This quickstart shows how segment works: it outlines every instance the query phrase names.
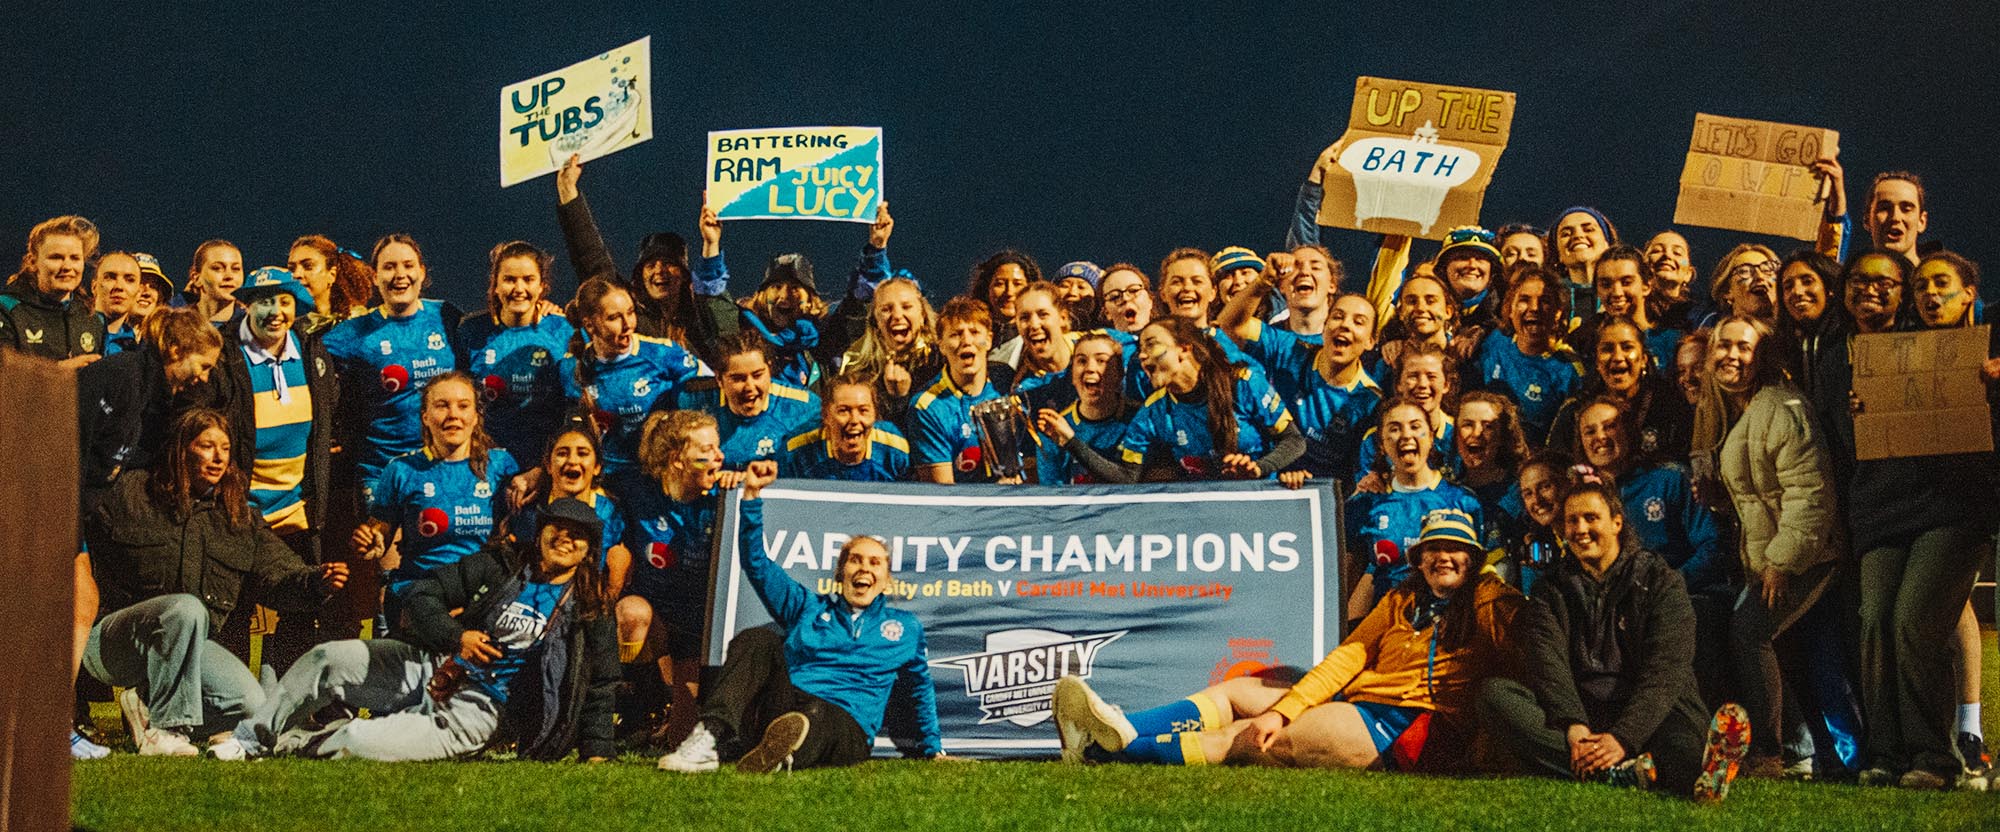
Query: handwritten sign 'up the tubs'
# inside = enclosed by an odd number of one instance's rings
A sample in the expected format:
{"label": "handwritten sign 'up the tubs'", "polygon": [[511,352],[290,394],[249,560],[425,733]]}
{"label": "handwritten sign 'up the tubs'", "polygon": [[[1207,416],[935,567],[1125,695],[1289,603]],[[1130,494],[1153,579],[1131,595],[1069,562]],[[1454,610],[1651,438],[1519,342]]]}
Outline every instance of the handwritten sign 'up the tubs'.
{"label": "handwritten sign 'up the tubs'", "polygon": [[800,127],[719,131],[708,133],[707,198],[721,219],[797,219],[871,222],[882,197],[882,128],[869,127]]}
{"label": "handwritten sign 'up the tubs'", "polygon": [[1864,408],[1853,416],[1857,459],[1866,460],[1988,451],[1993,449],[1989,404],[1979,371],[1988,354],[1990,326],[1978,326],[1919,331],[1856,335],[1852,341],[1853,391]]}
{"label": "handwritten sign 'up the tubs'", "polygon": [[1819,157],[1838,154],[1838,132],[1826,129],[1698,114],[1680,181],[1674,222],[1808,240],[1816,239],[1822,214],[1820,205],[1822,185],[1810,167]]}
{"label": "handwritten sign 'up the tubs'", "polygon": [[573,153],[586,162],[652,139],[650,36],[572,65],[504,88],[501,92],[499,144],[502,188],[557,170]]}
{"label": "handwritten sign 'up the tubs'", "polygon": [[1450,228],[1477,223],[1483,196],[1509,138],[1516,96],[1508,92],[1362,77],[1356,81],[1356,92],[1337,165],[1325,173],[1324,196],[1317,218],[1320,225],[1380,233],[1441,239]]}

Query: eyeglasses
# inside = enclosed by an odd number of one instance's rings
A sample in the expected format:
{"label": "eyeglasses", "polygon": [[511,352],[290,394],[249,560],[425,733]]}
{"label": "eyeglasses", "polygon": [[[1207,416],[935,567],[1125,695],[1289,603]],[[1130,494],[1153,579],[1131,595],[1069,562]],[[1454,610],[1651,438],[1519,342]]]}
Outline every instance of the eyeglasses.
{"label": "eyeglasses", "polygon": [[1738,281],[1747,281],[1754,275],[1768,277],[1775,275],[1778,269],[1778,263],[1769,260],[1758,263],[1743,263],[1732,268],[1728,273],[1731,278]]}
{"label": "eyeglasses", "polygon": [[1101,293],[1101,300],[1109,302],[1121,302],[1125,300],[1135,298],[1143,293],[1146,290],[1135,287],[1130,289],[1122,290],[1108,291]]}
{"label": "eyeglasses", "polygon": [[1899,287],[1901,282],[1898,278],[1891,276],[1874,277],[1862,275],[1858,275],[1848,280],[1847,285],[1851,290],[1872,291],[1884,291]]}

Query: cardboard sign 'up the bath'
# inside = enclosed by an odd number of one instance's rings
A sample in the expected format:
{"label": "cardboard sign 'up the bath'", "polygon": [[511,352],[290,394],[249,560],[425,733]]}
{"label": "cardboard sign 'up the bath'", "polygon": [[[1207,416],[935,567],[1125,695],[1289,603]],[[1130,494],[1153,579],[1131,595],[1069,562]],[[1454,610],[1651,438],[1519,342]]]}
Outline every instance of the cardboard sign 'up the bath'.
{"label": "cardboard sign 'up the bath'", "polygon": [[1819,157],[1837,155],[1839,133],[1833,130],[1696,113],[1693,133],[1680,180],[1674,222],[1814,241],[1820,228],[1825,185],[1811,167]]}
{"label": "cardboard sign 'up the bath'", "polygon": [[1336,164],[1324,173],[1324,197],[1316,220],[1323,226],[1437,239],[1456,226],[1477,224],[1483,196],[1508,142],[1515,105],[1515,93],[1471,88],[1363,77],[1357,79],[1350,120]]}

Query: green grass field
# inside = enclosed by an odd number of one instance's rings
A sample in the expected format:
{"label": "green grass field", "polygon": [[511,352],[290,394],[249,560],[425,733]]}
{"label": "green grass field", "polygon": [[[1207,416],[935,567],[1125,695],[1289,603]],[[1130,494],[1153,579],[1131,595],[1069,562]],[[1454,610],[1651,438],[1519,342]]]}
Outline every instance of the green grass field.
{"label": "green grass field", "polygon": [[[1548,780],[1434,778],[1349,772],[1119,766],[1069,767],[1048,763],[876,761],[853,769],[757,777],[725,772],[700,777],[654,771],[652,758],[633,756],[605,765],[480,762],[421,764],[268,760],[242,763],[119,756],[74,767],[74,821],[80,829],[368,830],[433,829],[476,830],[603,828],[806,830],[837,828],[952,830],[1272,829],[1713,830],[2000,830],[2000,793],[1925,793],[1824,784],[1740,781],[1724,805],[1707,808],[1672,798]],[[2000,659],[1989,636],[1985,678],[1987,737],[2000,737]]]}

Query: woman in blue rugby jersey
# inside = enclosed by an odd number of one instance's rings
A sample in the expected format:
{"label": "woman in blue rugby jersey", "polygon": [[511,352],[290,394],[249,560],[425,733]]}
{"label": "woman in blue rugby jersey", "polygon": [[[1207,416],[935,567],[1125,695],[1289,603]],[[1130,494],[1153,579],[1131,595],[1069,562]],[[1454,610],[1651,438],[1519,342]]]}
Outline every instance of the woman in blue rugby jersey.
{"label": "woman in blue rugby jersey", "polygon": [[381,306],[343,321],[327,333],[323,342],[337,369],[341,384],[340,443],[356,468],[364,502],[371,501],[383,468],[392,459],[418,451],[423,445],[421,389],[431,380],[466,366],[456,329],[463,315],[451,304],[421,296],[430,281],[421,249],[409,235],[393,234],[378,240],[371,255]]}
{"label": "woman in blue rugby jersey", "polygon": [[700,379],[692,383],[679,395],[679,409],[704,411],[716,418],[723,455],[722,488],[736,487],[748,463],[762,459],[782,461],[789,439],[816,426],[820,418],[820,398],[809,390],[776,379],[775,353],[770,343],[759,334],[747,328],[724,340],[717,353],[720,363],[716,380]]}
{"label": "woman in blue rugby jersey", "polygon": [[1066,379],[1075,398],[1063,409],[1040,408],[1035,417],[1037,429],[1046,437],[1037,451],[1038,482],[1045,485],[1090,483],[1117,480],[1118,450],[1128,424],[1137,410],[1136,403],[1123,397],[1123,365],[1120,345],[1112,336],[1099,332],[1082,336],[1070,350]]}
{"label": "woman in blue rugby jersey", "polygon": [[640,335],[633,297],[627,288],[601,276],[583,282],[569,314],[580,332],[589,338],[586,344],[573,337],[569,354],[562,359],[560,372],[568,399],[603,431],[603,458],[607,477],[618,491],[625,487],[621,478],[637,473],[641,430],[651,412],[672,409],[684,384],[702,369],[694,355],[677,342]]}
{"label": "woman in blue rugby jersey", "polygon": [[505,522],[507,536],[521,541],[531,536],[538,527],[540,511],[549,504],[564,498],[576,499],[592,509],[602,524],[602,538],[598,551],[600,559],[593,565],[608,576],[606,584],[614,598],[625,582],[631,563],[631,553],[623,544],[624,522],[622,512],[603,487],[601,458],[596,433],[580,424],[572,424],[555,435],[542,459],[536,484]]}
{"label": "woman in blue rugby jersey", "polygon": [[780,475],[789,478],[875,482],[891,482],[905,479],[910,472],[909,443],[892,422],[879,420],[875,386],[865,377],[842,375],[829,382],[820,417],[812,429],[789,438],[780,461]]}
{"label": "woman in blue rugby jersey", "polygon": [[1544,444],[1559,406],[1577,389],[1582,375],[1575,356],[1559,339],[1566,331],[1567,300],[1560,275],[1545,269],[1521,269],[1513,275],[1501,312],[1507,321],[1506,337],[1484,338],[1471,362],[1477,378],[1468,380],[1467,388],[1480,387],[1511,395],[1520,407],[1524,428],[1532,445]]}
{"label": "woman in blue rugby jersey", "polygon": [[[521,470],[511,454],[494,444],[484,429],[474,379],[463,371],[454,371],[432,381],[421,394],[422,449],[395,459],[383,468],[367,520],[352,536],[353,547],[366,560],[382,559],[392,539],[397,539],[399,557],[385,563],[384,584],[388,598],[398,602],[410,584],[425,573],[477,551],[494,534],[506,512],[512,480]],[[386,622],[391,631],[399,627],[393,603],[386,605]]]}
{"label": "woman in blue rugby jersey", "polygon": [[1437,509],[1456,509],[1470,516],[1482,542],[1489,537],[1481,503],[1471,492],[1448,481],[1432,463],[1433,433],[1428,415],[1421,406],[1404,398],[1391,398],[1378,409],[1377,429],[1371,432],[1391,467],[1386,490],[1381,492],[1357,491],[1347,499],[1345,532],[1349,535],[1349,550],[1365,561],[1365,572],[1348,599],[1347,620],[1362,619],[1390,591],[1411,574],[1407,551],[1419,541],[1424,516]]}
{"label": "woman in blue rugby jersey", "polygon": [[626,665],[625,678],[638,688],[638,695],[620,707],[628,713],[628,735],[637,716],[653,711],[662,681],[671,688],[671,719],[665,726],[664,739],[675,741],[692,729],[712,552],[722,451],[714,416],[697,411],[677,410],[648,416],[639,446],[640,475],[627,480],[618,495],[625,514],[626,544],[632,555],[631,569],[616,605],[621,661]]}
{"label": "woman in blue rugby jersey", "polygon": [[523,458],[538,458],[561,421],[564,402],[559,362],[575,332],[573,326],[548,303],[550,254],[529,243],[519,240],[496,245],[489,254],[488,311],[468,318],[460,329],[468,352],[468,371],[480,382],[488,429],[497,443]]}
{"label": "woman in blue rugby jersey", "polygon": [[1259,373],[1229,362],[1215,340],[1192,320],[1175,316],[1154,321],[1140,332],[1139,359],[1155,390],[1128,427],[1119,448],[1124,483],[1138,480],[1142,466],[1150,461],[1168,480],[1247,479],[1268,477],[1297,460],[1306,445],[1280,396]]}

